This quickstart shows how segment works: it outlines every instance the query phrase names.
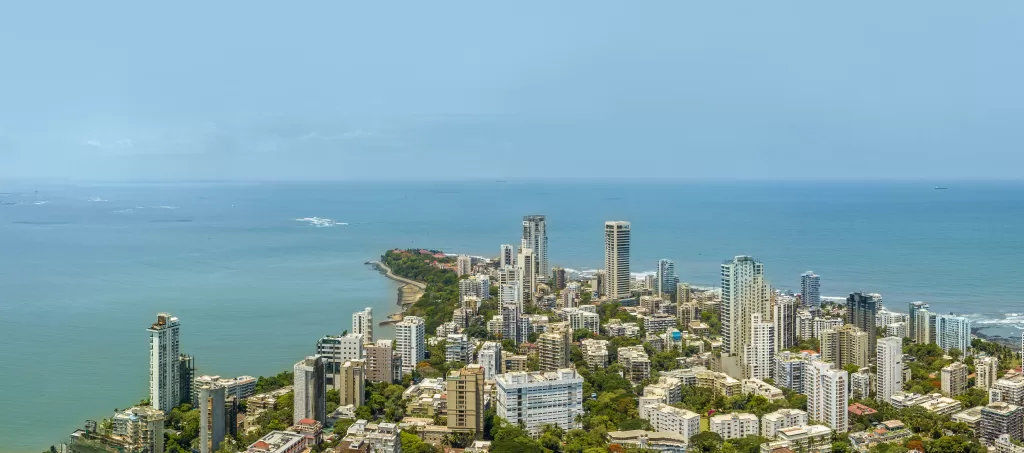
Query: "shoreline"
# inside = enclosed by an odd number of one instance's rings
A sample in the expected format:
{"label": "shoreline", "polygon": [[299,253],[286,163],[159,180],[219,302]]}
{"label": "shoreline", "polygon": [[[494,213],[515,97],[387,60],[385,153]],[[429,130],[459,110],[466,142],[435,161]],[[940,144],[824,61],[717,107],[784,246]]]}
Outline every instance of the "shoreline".
{"label": "shoreline", "polygon": [[397,313],[393,313],[389,315],[387,320],[379,322],[379,326],[385,326],[401,322],[407,309],[417,302],[423,295],[427,284],[419,282],[396,275],[389,267],[382,262],[377,260],[364,263],[371,266],[387,278],[400,284],[398,288],[396,303],[402,309]]}

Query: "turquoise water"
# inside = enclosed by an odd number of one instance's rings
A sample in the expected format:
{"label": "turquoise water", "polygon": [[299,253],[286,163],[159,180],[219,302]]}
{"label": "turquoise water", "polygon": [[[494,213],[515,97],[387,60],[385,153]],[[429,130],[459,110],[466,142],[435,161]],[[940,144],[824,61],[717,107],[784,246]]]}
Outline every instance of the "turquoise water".
{"label": "turquoise water", "polygon": [[[36,452],[63,440],[87,418],[101,418],[146,396],[147,364],[145,328],[159,311],[168,311],[182,319],[182,350],[195,355],[200,374],[275,374],[313,351],[318,336],[349,329],[352,310],[372,305],[379,320],[394,309],[395,285],[362,265],[391,247],[427,247],[479,255],[496,255],[500,243],[518,243],[522,214],[547,214],[551,263],[577,269],[599,267],[603,252],[603,221],[613,219],[632,220],[634,270],[652,270],[658,258],[673,258],[683,281],[714,285],[720,261],[745,253],[761,259],[774,286],[796,289],[801,272],[812,269],[822,276],[822,295],[837,296],[860,290],[882,293],[886,304],[902,311],[909,300],[927,300],[938,310],[961,312],[1007,326],[1024,325],[1024,316],[1005,318],[1004,313],[1024,313],[1021,293],[1024,211],[1024,183],[948,183],[950,190],[933,190],[934,183],[747,183],[531,182],[303,184],[162,184],[34,185],[0,184],[0,314],[0,452]],[[320,228],[295,218],[324,217],[343,224]]]}

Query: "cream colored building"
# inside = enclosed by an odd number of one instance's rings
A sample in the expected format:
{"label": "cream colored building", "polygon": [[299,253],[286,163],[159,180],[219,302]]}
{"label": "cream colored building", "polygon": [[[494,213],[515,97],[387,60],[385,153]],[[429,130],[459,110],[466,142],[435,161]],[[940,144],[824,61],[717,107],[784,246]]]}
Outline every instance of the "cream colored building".
{"label": "cream colored building", "polygon": [[839,369],[850,363],[860,368],[868,367],[870,359],[869,352],[869,335],[851,323],[836,329],[826,330],[820,333],[822,360],[832,363]]}
{"label": "cream colored building", "polygon": [[447,426],[454,432],[465,432],[477,437],[483,435],[484,401],[484,368],[479,365],[469,365],[459,370],[450,372],[447,379]]}

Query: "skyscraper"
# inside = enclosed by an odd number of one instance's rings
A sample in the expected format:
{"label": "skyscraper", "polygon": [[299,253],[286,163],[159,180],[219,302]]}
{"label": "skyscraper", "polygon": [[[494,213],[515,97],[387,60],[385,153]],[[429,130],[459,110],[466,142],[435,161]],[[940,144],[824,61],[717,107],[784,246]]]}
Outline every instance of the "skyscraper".
{"label": "skyscraper", "polygon": [[737,256],[732,260],[721,265],[722,291],[721,316],[721,326],[723,338],[722,353],[734,356],[741,354],[745,345],[750,344],[750,323],[753,314],[758,313],[764,319],[771,319],[770,302],[770,288],[764,277],[764,265],[750,256]]}
{"label": "skyscraper", "polygon": [[667,300],[674,300],[679,280],[675,272],[674,264],[671,260],[665,259],[659,259],[657,266],[655,279],[656,286],[655,291],[661,297]]}
{"label": "skyscraper", "polygon": [[860,292],[850,293],[847,300],[846,322],[855,326],[868,335],[868,348],[869,354],[874,354],[877,340],[876,321],[876,316],[880,303],[881,296],[874,294],[864,294]]}
{"label": "skyscraper", "polygon": [[926,309],[917,309],[913,318],[914,322],[913,326],[915,333],[914,339],[917,344],[929,344],[937,342],[937,315]]}
{"label": "skyscraper", "polygon": [[182,401],[179,358],[180,354],[179,325],[178,318],[174,317],[167,313],[158,313],[157,321],[148,328],[150,357],[149,383],[150,403],[152,407],[168,413]]}
{"label": "skyscraper", "polygon": [[760,313],[753,313],[750,325],[751,333],[745,356],[747,368],[745,376],[749,378],[766,379],[771,378],[773,361],[775,353],[775,343],[774,324],[766,319],[763,319]]}
{"label": "skyscraper", "polygon": [[797,323],[797,312],[798,306],[795,298],[784,296],[776,296],[774,307],[773,319],[775,335],[775,348],[778,350],[787,349],[796,345],[797,341],[796,327]]}
{"label": "skyscraper", "polygon": [[941,369],[941,376],[940,380],[941,390],[951,397],[955,397],[966,393],[968,388],[968,366],[959,362],[955,362]]}
{"label": "skyscraper", "polygon": [[199,388],[198,399],[200,415],[200,453],[213,453],[218,450],[225,437],[226,426],[225,407],[225,388],[216,384],[205,384]]}
{"label": "skyscraper", "polygon": [[471,274],[472,270],[472,257],[465,255],[458,255],[456,261],[456,272],[458,276],[462,276]]}
{"label": "skyscraper", "polygon": [[500,342],[492,341],[486,341],[481,346],[477,354],[477,363],[484,369],[484,380],[493,380],[496,375],[503,373],[502,346]]}
{"label": "skyscraper", "polygon": [[849,404],[848,386],[849,382],[848,371],[833,369],[831,364],[819,361],[813,361],[805,370],[805,389],[808,399],[807,404],[808,416],[811,421],[826,425],[840,433],[848,431],[848,416],[847,412]]}
{"label": "skyscraper", "polygon": [[373,324],[372,307],[366,307],[365,309],[354,313],[352,319],[352,333],[361,334],[365,343],[373,343]]}
{"label": "skyscraper", "polygon": [[295,364],[293,368],[293,389],[294,395],[293,424],[297,424],[301,420],[305,418],[316,420],[322,424],[326,423],[326,391],[324,362],[321,356],[310,356]]}
{"label": "skyscraper", "polygon": [[924,302],[918,301],[909,303],[909,309],[908,318],[909,326],[908,337],[917,341],[917,312],[921,310],[929,310],[929,305]]}
{"label": "skyscraper", "polygon": [[969,356],[971,341],[971,323],[969,319],[962,317],[951,315],[938,315],[936,318],[936,336],[935,341],[938,346],[948,353],[953,349],[959,349],[961,357]]}
{"label": "skyscraper", "polygon": [[410,374],[414,371],[418,363],[424,360],[425,356],[425,322],[423,318],[415,316],[406,316],[403,320],[396,325],[396,342],[397,352],[401,354],[403,366],[402,365],[403,372]]}
{"label": "skyscraper", "polygon": [[605,262],[607,294],[611,299],[621,300],[630,298],[631,294],[630,251],[630,238],[631,226],[628,221],[606,221],[605,226]]}
{"label": "skyscraper", "polygon": [[801,275],[801,296],[803,305],[812,308],[819,308],[821,303],[820,296],[820,277],[812,272],[814,271],[808,271]]}
{"label": "skyscraper", "polygon": [[374,383],[381,382],[386,382],[393,383],[394,374],[393,365],[393,353],[391,340],[379,340],[372,344],[367,344],[365,348],[366,360],[366,369],[365,371],[366,379]]}
{"label": "skyscraper", "polygon": [[548,258],[548,239],[546,233],[546,221],[544,215],[529,215],[523,217],[523,225],[522,248],[527,248],[533,250],[536,260],[534,264],[533,272],[537,277],[540,282],[546,282],[550,275],[550,270]]}
{"label": "skyscraper", "polygon": [[897,337],[886,337],[877,341],[876,358],[877,367],[876,382],[876,399],[891,404],[890,398],[893,394],[902,391],[903,384],[902,339]]}
{"label": "skyscraper", "polygon": [[499,262],[499,270],[506,267],[515,266],[514,246],[510,244],[502,244],[500,249]]}
{"label": "skyscraper", "polygon": [[869,367],[869,336],[851,323],[839,328],[825,330],[820,333],[822,361],[833,363],[838,369],[852,363],[858,367]]}
{"label": "skyscraper", "polygon": [[522,300],[523,305],[534,302],[534,295],[537,288],[536,260],[536,256],[533,250],[528,248],[521,248],[517,256],[517,278],[520,284]]}
{"label": "skyscraper", "polygon": [[195,376],[195,364],[194,357],[183,353],[179,355],[179,389],[180,403],[188,403],[196,407],[197,403],[192,398],[194,394],[193,388],[193,384]]}

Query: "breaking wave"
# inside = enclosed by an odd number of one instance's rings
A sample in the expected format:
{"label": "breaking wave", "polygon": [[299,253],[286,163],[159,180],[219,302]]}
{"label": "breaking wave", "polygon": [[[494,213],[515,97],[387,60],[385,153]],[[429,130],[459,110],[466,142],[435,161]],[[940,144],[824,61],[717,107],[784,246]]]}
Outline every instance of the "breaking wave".
{"label": "breaking wave", "polygon": [[332,219],[315,217],[309,217],[305,218],[298,218],[293,220],[301,222],[306,222],[312,226],[320,228],[325,227],[331,227],[341,225],[348,225],[348,223],[340,222],[336,222]]}

